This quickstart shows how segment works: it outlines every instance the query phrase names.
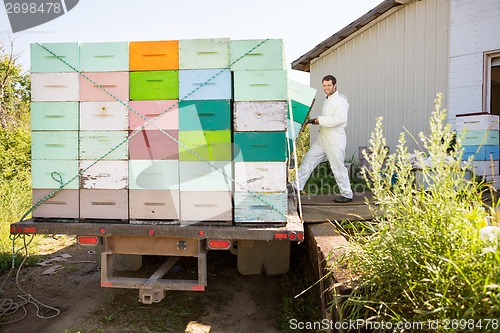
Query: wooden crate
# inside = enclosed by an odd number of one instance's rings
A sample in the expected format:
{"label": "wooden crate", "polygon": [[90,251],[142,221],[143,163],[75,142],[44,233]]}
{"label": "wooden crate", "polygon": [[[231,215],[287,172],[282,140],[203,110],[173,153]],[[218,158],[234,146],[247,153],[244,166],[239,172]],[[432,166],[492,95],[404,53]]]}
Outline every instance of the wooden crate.
{"label": "wooden crate", "polygon": [[239,162],[278,161],[286,161],[286,143],[287,145],[286,136],[286,132],[234,132],[234,161]]}
{"label": "wooden crate", "polygon": [[175,190],[129,190],[129,218],[137,220],[179,220],[180,216],[180,210],[179,191]]}
{"label": "wooden crate", "polygon": [[105,42],[103,43],[84,43],[80,44],[79,54],[80,60],[80,70],[84,72],[98,72],[121,71],[129,71],[129,47],[127,42]]}
{"label": "wooden crate", "polygon": [[235,223],[285,223],[287,219],[288,200],[286,192],[276,193],[257,193],[253,194],[246,192],[234,192],[234,219]]}
{"label": "wooden crate", "polygon": [[65,185],[65,189],[79,189],[79,175],[78,177],[79,169],[78,160],[36,160],[32,159],[31,163],[32,175],[32,188],[37,189],[54,189],[59,188],[62,184],[56,180],[62,179],[63,184]]}
{"label": "wooden crate", "polygon": [[164,70],[175,70],[179,68],[178,41],[176,40],[169,40],[165,41],[145,41],[129,42],[129,61],[130,71]]}
{"label": "wooden crate", "polygon": [[219,131],[179,131],[179,138],[179,160],[188,161],[198,161],[202,160],[217,161],[226,161],[231,160],[232,155],[231,132],[224,130]]}
{"label": "wooden crate", "polygon": [[287,82],[287,72],[283,70],[270,70],[266,71],[234,71],[234,101],[274,101],[279,100],[283,101],[288,99]]}
{"label": "wooden crate", "polygon": [[79,131],[33,131],[32,134],[31,149],[32,159],[39,160],[49,159],[52,160],[69,160],[78,159],[78,145]]}
{"label": "wooden crate", "polygon": [[80,102],[80,130],[87,131],[91,130],[114,131],[124,131],[128,130],[128,111],[126,105],[119,102]]}
{"label": "wooden crate", "polygon": [[231,111],[230,100],[193,100],[191,101],[181,101],[179,104],[179,129],[182,131],[203,131],[226,130],[231,130]]}
{"label": "wooden crate", "polygon": [[483,113],[485,114],[465,115],[456,117],[456,128],[458,132],[460,132],[465,129],[466,130],[500,130],[500,123],[499,116],[487,113]]}
{"label": "wooden crate", "polygon": [[499,137],[500,138],[498,130],[471,130],[467,131],[461,141],[462,145],[500,145]]}
{"label": "wooden crate", "polygon": [[287,124],[287,101],[255,101],[251,102],[234,102],[234,131],[285,131]]}
{"label": "wooden crate", "polygon": [[129,160],[129,189],[134,190],[179,190],[179,161],[175,160]]}
{"label": "wooden crate", "polygon": [[230,42],[231,58],[231,71],[250,70],[286,70],[286,63],[284,53],[284,47],[282,39],[269,39],[265,41],[261,39],[257,39],[253,40],[233,40]]}
{"label": "wooden crate", "polygon": [[128,161],[113,161],[101,160],[96,162],[94,161],[80,160],[79,164],[80,172],[80,189],[114,189],[119,190],[128,188]]}
{"label": "wooden crate", "polygon": [[31,73],[31,98],[32,102],[47,101],[58,101],[62,102],[69,101],[79,101],[80,97],[79,90],[79,73]]}
{"label": "wooden crate", "polygon": [[125,220],[129,219],[128,208],[128,190],[96,189],[80,189],[80,219],[102,219]]}
{"label": "wooden crate", "polygon": [[[152,101],[132,101],[129,103],[131,110],[129,110],[129,130],[135,130],[139,129],[150,130],[162,129],[167,130],[175,130],[179,129],[179,113],[177,100],[156,100]],[[150,125],[144,118],[153,122]]]}
{"label": "wooden crate", "polygon": [[[31,73],[43,73],[66,72],[74,72],[80,69],[79,62],[79,50],[78,43],[41,43],[42,47],[36,43],[30,44],[30,57]],[[50,50],[51,52],[47,51],[46,49]]]}
{"label": "wooden crate", "polygon": [[216,39],[199,39],[179,40],[179,69],[197,69],[220,68],[229,68],[230,54],[230,40],[227,38],[220,38]]}
{"label": "wooden crate", "polygon": [[215,161],[208,163],[204,161],[179,161],[180,179],[180,191],[232,191],[233,187],[233,182],[232,165],[231,161]]}
{"label": "wooden crate", "polygon": [[255,192],[286,192],[287,166],[285,162],[234,162],[235,178],[235,191],[240,192],[244,192],[248,191]]}
{"label": "wooden crate", "polygon": [[232,223],[232,199],[231,192],[215,191],[217,192],[180,191],[181,219],[181,224],[186,224],[207,221]]}
{"label": "wooden crate", "polygon": [[172,70],[168,71],[148,71],[130,72],[130,100],[177,100],[179,97],[179,72],[176,70]]}
{"label": "wooden crate", "polygon": [[54,130],[71,131],[77,131],[79,127],[79,102],[31,102],[31,131],[43,130],[48,131]]}
{"label": "wooden crate", "polygon": [[[85,72],[84,74],[87,78],[80,76],[79,80],[80,82],[80,101],[88,102],[119,101],[126,102],[129,98],[129,72]],[[92,82],[88,80],[89,78]]]}
{"label": "wooden crate", "polygon": [[229,69],[195,69],[191,70],[179,70],[179,99],[184,100],[226,100],[231,99],[232,95],[231,73]]}
{"label": "wooden crate", "polygon": [[80,131],[80,139],[79,158],[83,160],[95,160],[99,159],[108,160],[124,160],[128,159],[128,143],[127,141],[128,131]]}
{"label": "wooden crate", "polygon": [[[129,158],[135,160],[135,159],[144,160],[177,160],[179,157],[179,151],[178,142],[179,131],[175,130],[166,130],[162,131],[158,130],[142,130],[130,138],[128,143],[129,147]],[[163,133],[163,132],[169,134],[167,135]]]}
{"label": "wooden crate", "polygon": [[[32,212],[33,218],[62,218],[75,219],[79,218],[79,190],[75,189],[64,189],[59,191],[51,198],[45,201]],[[41,199],[52,193],[55,189],[32,189],[32,199],[33,205],[37,204]]]}

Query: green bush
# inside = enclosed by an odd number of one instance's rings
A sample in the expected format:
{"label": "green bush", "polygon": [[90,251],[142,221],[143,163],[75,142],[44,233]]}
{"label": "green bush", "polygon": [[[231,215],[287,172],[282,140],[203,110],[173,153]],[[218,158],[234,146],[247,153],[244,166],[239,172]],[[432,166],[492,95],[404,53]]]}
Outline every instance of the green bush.
{"label": "green bush", "polygon": [[430,121],[430,136],[420,135],[425,154],[418,154],[416,158],[420,165],[430,162],[431,166],[421,169],[421,186],[416,186],[416,176],[406,145],[405,137],[402,133],[395,154],[388,154],[385,148],[386,144],[383,134],[382,120],[378,119],[376,128],[370,139],[370,154],[365,154],[371,168],[363,171],[374,196],[372,211],[376,220],[365,224],[358,231],[350,230],[350,245],[343,262],[357,278],[352,293],[345,297],[340,296],[342,312],[346,317],[341,320],[365,320],[365,324],[376,332],[388,332],[387,328],[368,324],[405,322],[409,324],[404,331],[435,331],[439,332],[468,331],[499,331],[498,320],[500,316],[500,249],[485,251],[486,244],[479,238],[479,229],[484,223],[486,216],[491,214],[491,208],[484,205],[482,197],[485,186],[474,179],[466,180],[460,145],[451,153],[448,149],[454,138],[449,125],[445,125],[446,113],[440,109],[440,95]]}
{"label": "green bush", "polygon": [[17,222],[31,206],[31,182],[30,159],[30,134],[29,129],[22,127],[0,129],[0,253],[10,253],[12,249],[12,242],[9,237],[10,233],[10,223]]}

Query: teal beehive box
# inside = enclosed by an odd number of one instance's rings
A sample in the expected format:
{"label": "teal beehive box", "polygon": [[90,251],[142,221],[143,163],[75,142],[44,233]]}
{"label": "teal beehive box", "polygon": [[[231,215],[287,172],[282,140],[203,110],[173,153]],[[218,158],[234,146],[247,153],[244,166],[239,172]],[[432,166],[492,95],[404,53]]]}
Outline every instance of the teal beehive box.
{"label": "teal beehive box", "polygon": [[237,192],[234,195],[234,221],[237,223],[247,223],[256,222],[260,223],[271,222],[286,222],[287,216],[288,201],[286,192],[274,193],[259,193]]}
{"label": "teal beehive box", "polygon": [[175,70],[169,71],[146,71],[130,72],[130,100],[177,100],[179,97],[179,72]]}
{"label": "teal beehive box", "polygon": [[79,102],[31,102],[31,130],[35,131],[42,130],[78,131],[79,125]]}
{"label": "teal beehive box", "polygon": [[78,131],[32,131],[32,159],[41,160],[47,159],[54,160],[78,160],[78,139],[79,135]]}
{"label": "teal beehive box", "polygon": [[30,57],[31,69],[31,73],[65,72],[74,72],[80,70],[79,61],[79,48],[78,43],[47,43],[41,44],[36,43],[31,44]]}
{"label": "teal beehive box", "polygon": [[231,59],[231,71],[250,70],[286,70],[286,65],[284,51],[283,41],[279,39],[260,39],[255,40],[232,40],[230,45]]}
{"label": "teal beehive box", "polygon": [[287,100],[288,98],[287,85],[287,72],[283,70],[265,70],[261,71],[234,71],[234,101],[264,101]]}
{"label": "teal beehive box", "polygon": [[230,56],[230,38],[219,38],[217,39],[201,39],[179,40],[179,69],[204,69],[229,68]]}
{"label": "teal beehive box", "polygon": [[230,100],[197,100],[195,101],[183,101],[179,102],[179,129],[182,131],[198,131],[231,130],[231,109]]}
{"label": "teal beehive box", "polygon": [[500,132],[496,130],[468,130],[465,134],[461,141],[461,145],[499,145],[499,138],[500,138],[499,134]]}
{"label": "teal beehive box", "polygon": [[129,48],[127,42],[110,42],[108,43],[86,43],[80,44],[80,49],[79,53],[80,61],[80,67],[81,71],[88,72],[125,71],[129,71]]}
{"label": "teal beehive box", "polygon": [[239,162],[273,161],[286,161],[286,156],[287,146],[286,132],[234,132],[234,145],[233,152],[234,156],[234,161]]}
{"label": "teal beehive box", "polygon": [[37,189],[56,189],[63,185],[65,185],[64,189],[79,189],[79,177],[78,175],[79,171],[78,160],[35,160],[34,158],[31,162],[32,176],[32,188]]}

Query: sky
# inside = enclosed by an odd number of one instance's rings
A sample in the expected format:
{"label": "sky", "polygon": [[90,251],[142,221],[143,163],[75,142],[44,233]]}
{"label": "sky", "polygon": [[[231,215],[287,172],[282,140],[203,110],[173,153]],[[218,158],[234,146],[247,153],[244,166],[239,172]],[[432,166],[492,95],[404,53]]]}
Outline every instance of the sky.
{"label": "sky", "polygon": [[214,38],[247,39],[276,38],[283,39],[290,78],[309,85],[309,74],[289,69],[292,62],[338,31],[380,4],[384,0],[331,0],[327,1],[311,0],[306,1],[282,0],[193,0],[189,1],[155,0],[81,0],[74,8],[62,16],[36,27],[16,33],[12,33],[5,7],[0,6],[0,42],[7,46],[12,40],[20,62],[24,69],[29,69],[29,44],[34,43],[61,42],[104,42]]}

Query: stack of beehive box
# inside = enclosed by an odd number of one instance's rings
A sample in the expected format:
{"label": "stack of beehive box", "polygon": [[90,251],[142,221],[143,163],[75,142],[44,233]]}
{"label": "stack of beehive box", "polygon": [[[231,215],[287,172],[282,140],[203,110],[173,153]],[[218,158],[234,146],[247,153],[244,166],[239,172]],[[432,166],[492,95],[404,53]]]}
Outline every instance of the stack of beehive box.
{"label": "stack of beehive box", "polygon": [[32,216],[48,218],[107,219],[169,223],[205,221],[232,223],[286,222],[287,205],[286,180],[287,134],[287,112],[290,104],[282,40],[259,40],[199,39],[194,40],[105,43],[82,43],[33,44],[31,51],[32,83],[32,147],[33,199],[34,203],[63,184],[64,188],[34,211]]}
{"label": "stack of beehive box", "polygon": [[481,114],[457,116],[456,123],[457,131],[459,136],[465,130],[461,143],[464,150],[462,158],[465,160],[472,156],[471,166],[475,175],[491,179],[499,173],[500,161],[500,151],[499,132],[500,128],[499,124],[499,115],[485,114]]}

